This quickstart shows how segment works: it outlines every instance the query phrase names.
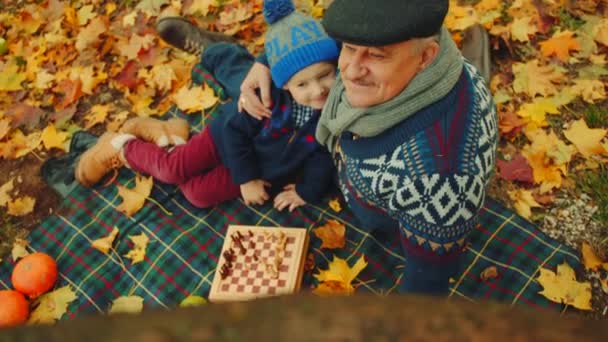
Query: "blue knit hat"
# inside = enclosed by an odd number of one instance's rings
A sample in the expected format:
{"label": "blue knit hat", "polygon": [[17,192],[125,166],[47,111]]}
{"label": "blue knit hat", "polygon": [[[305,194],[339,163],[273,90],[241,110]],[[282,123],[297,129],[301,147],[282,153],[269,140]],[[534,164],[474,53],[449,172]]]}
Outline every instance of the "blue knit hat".
{"label": "blue knit hat", "polygon": [[283,87],[294,74],[313,64],[324,61],[334,61],[338,59],[339,51],[336,41],[328,36],[320,23],[312,17],[296,11],[292,0],[265,0],[263,11],[264,16],[269,26],[265,38],[265,49],[271,72],[272,78],[277,87]]}

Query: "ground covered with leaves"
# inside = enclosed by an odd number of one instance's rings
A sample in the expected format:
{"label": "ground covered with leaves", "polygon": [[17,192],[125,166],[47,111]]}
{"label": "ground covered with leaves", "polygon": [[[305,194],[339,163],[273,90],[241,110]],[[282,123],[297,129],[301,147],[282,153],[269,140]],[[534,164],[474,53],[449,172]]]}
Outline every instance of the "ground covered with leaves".
{"label": "ground covered with leaves", "polygon": [[[217,101],[213,94],[200,88],[189,90],[190,70],[197,58],[171,48],[159,39],[154,30],[154,22],[162,16],[183,15],[205,28],[234,36],[254,54],[263,49],[265,25],[261,10],[261,1],[215,0],[84,0],[75,2],[56,0],[22,1],[0,0],[0,208],[0,258],[9,253],[16,238],[22,238],[44,218],[58,210],[59,199],[39,177],[40,166],[48,157],[66,154],[72,134],[81,129],[97,134],[118,129],[128,117],[161,115],[175,102],[183,110],[194,113],[209,110]],[[499,113],[501,139],[497,171],[490,190],[491,195],[535,223],[552,237],[578,250],[586,246],[586,270],[582,276],[593,285],[593,317],[605,316],[608,306],[607,264],[601,262],[608,257],[608,104],[606,99],[608,36],[608,2],[601,0],[572,1],[568,0],[452,1],[446,24],[457,42],[461,42],[463,29],[478,23],[489,29],[492,53],[493,75],[490,84]],[[299,8],[320,18],[330,0],[295,0]]]}

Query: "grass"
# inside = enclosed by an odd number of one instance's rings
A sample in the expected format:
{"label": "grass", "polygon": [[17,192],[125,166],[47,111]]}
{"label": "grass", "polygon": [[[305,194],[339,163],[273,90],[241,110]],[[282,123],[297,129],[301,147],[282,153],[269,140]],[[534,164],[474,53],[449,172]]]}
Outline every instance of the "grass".
{"label": "grass", "polygon": [[578,188],[591,196],[598,207],[598,210],[593,217],[603,226],[608,228],[608,166],[603,165],[597,170],[584,172],[582,176],[578,178],[577,185]]}
{"label": "grass", "polygon": [[559,21],[562,27],[567,29],[571,31],[575,31],[576,30],[585,24],[585,21],[576,17],[572,16],[566,9],[562,8],[559,13],[558,15]]}
{"label": "grass", "polygon": [[584,118],[590,128],[604,128],[608,127],[608,108],[596,105],[591,105],[584,109]]}

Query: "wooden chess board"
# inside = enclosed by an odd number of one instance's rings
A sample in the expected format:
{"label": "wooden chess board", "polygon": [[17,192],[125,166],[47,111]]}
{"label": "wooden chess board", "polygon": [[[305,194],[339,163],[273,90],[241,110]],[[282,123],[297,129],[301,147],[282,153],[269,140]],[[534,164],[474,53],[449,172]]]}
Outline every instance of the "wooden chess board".
{"label": "wooden chess board", "polygon": [[308,235],[306,229],[300,228],[243,226],[233,225],[228,228],[209,296],[209,301],[236,301],[294,293],[299,290],[308,246]]}

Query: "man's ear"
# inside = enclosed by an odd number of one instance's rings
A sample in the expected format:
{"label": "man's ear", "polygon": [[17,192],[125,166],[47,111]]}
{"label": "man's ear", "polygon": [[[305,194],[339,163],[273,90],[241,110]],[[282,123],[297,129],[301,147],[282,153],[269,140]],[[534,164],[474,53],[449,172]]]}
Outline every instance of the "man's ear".
{"label": "man's ear", "polygon": [[422,52],[422,57],[421,62],[419,67],[421,71],[422,70],[424,69],[434,61],[437,56],[439,52],[440,47],[438,42],[434,40],[432,40],[432,41],[428,43]]}

